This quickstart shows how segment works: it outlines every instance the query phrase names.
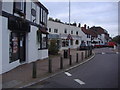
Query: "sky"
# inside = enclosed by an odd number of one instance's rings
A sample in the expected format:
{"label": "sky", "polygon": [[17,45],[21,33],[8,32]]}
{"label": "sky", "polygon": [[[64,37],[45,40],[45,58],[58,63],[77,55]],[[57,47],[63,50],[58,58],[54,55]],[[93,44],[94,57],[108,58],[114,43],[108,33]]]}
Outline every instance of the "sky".
{"label": "sky", "polygon": [[[115,37],[114,36],[118,35],[118,3],[117,1],[113,2],[112,1],[108,2],[108,0],[105,2],[101,2],[91,1],[93,2],[88,1],[82,2],[84,1],[80,2],[79,0],[77,1],[71,1],[70,6],[71,6],[70,9],[70,23],[76,22],[77,23],[81,23],[81,27],[82,26],[85,24],[90,27],[95,26],[100,26],[106,30],[107,30],[111,37]],[[56,1],[52,0],[54,1],[49,1],[49,2],[44,0],[40,0],[41,3],[48,9],[49,13],[48,17],[57,18],[61,20],[63,22],[69,22],[69,2],[68,2],[69,0],[65,1],[67,0],[62,1],[58,0]]]}

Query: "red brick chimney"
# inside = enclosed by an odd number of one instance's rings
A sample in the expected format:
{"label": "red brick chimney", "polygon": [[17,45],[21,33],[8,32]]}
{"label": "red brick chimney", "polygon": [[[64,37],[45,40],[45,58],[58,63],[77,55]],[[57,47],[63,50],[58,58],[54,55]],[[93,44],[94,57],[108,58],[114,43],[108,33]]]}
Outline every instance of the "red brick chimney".
{"label": "red brick chimney", "polygon": [[84,27],[86,31],[86,24],[84,24]]}
{"label": "red brick chimney", "polygon": [[88,28],[89,30],[89,25]]}

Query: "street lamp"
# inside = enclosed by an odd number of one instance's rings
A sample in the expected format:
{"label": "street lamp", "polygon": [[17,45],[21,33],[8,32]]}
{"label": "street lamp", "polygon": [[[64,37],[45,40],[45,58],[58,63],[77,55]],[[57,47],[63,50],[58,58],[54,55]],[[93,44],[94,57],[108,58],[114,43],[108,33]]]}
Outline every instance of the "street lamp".
{"label": "street lamp", "polygon": [[[70,0],[69,1],[69,35],[70,33]],[[68,47],[69,57],[70,55],[70,38],[69,40],[69,49]]]}

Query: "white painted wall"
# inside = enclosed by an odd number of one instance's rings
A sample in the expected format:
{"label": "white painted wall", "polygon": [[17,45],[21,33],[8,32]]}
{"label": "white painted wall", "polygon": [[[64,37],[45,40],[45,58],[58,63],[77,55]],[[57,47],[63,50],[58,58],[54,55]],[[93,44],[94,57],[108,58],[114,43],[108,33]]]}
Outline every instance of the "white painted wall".
{"label": "white painted wall", "polygon": [[2,26],[5,26],[3,27],[2,28],[2,73],[6,72],[18,66],[19,65],[20,65],[19,61],[14,61],[16,62],[9,63],[9,38],[10,30],[8,30],[8,24],[7,26],[8,20],[8,19],[4,17],[2,17]]}
{"label": "white painted wall", "polygon": [[36,18],[36,23],[39,24],[40,17],[39,19],[40,16],[40,12],[39,14],[40,11],[40,8],[37,6],[36,16],[37,20]]}
{"label": "white painted wall", "polygon": [[48,49],[43,49],[45,50],[41,50],[37,51],[39,52],[38,58],[41,59],[48,58]]}
{"label": "white painted wall", "polygon": [[38,58],[38,49],[36,37],[36,33],[38,29],[37,27],[33,26],[31,26],[31,31],[28,35],[28,62],[36,61]]}
{"label": "white painted wall", "polygon": [[[0,16],[0,38],[1,36],[0,41],[0,47],[1,45],[0,50],[0,74],[4,73],[11,70],[12,69],[20,65],[22,64],[18,61],[20,60],[15,61],[11,63],[9,63],[9,35],[11,31],[9,30],[8,29],[8,18]],[[26,35],[26,58],[28,63],[33,62],[31,61],[35,61],[39,59],[43,59],[48,57],[48,49],[38,51],[38,46],[36,40],[37,42],[36,37],[36,31],[39,29],[35,26],[31,26],[31,30],[30,30],[31,32]],[[3,2],[3,5],[2,10],[3,10],[11,14],[13,13],[13,2]],[[35,18],[33,17],[31,17],[31,2],[27,2],[26,5],[26,19],[31,21]],[[36,22],[39,23],[39,7],[37,7],[37,9],[38,10],[36,16],[37,14],[36,19],[37,19]],[[36,6],[37,5],[33,4],[33,8],[35,8]]]}
{"label": "white painted wall", "polygon": [[31,21],[31,2],[26,2],[26,19],[30,21]]}
{"label": "white painted wall", "polygon": [[[65,39],[66,39],[68,34],[70,34],[71,34],[71,37],[72,36],[79,36],[82,38],[75,38],[73,37],[74,41],[73,42],[73,46],[70,47],[72,48],[76,48],[80,45],[81,41],[82,40],[86,41],[87,40],[86,35],[82,32],[81,28],[73,26],[72,27],[71,25],[69,30],[69,25],[66,25],[64,24],[51,21],[48,20],[48,24],[47,22],[48,28],[48,32],[51,34],[56,34],[60,35],[60,33],[62,37],[60,38]],[[77,40],[79,40],[79,45],[76,45],[75,42]],[[58,33],[54,33],[54,29],[58,29]],[[61,47],[61,49],[59,50],[66,49],[68,48],[66,47]],[[64,30],[67,29],[67,34],[64,33]],[[49,28],[51,28],[51,32],[49,32]],[[76,35],[76,33],[78,30],[78,35]],[[72,34],[71,33],[72,30],[73,32],[73,34]],[[65,37],[65,35],[66,35],[66,36]]]}
{"label": "white painted wall", "polygon": [[10,0],[10,2],[3,2],[6,0],[3,0],[2,5],[2,10],[7,12],[11,14],[13,14],[13,0]]}

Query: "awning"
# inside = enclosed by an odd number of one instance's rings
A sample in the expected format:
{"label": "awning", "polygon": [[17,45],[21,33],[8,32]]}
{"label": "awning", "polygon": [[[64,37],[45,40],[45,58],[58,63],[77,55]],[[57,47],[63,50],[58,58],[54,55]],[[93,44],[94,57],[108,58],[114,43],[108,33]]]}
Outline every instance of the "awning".
{"label": "awning", "polygon": [[45,28],[40,28],[38,31],[44,34],[49,34],[46,30],[48,29]]}
{"label": "awning", "polygon": [[53,39],[59,39],[61,37],[57,34],[50,34],[49,33],[48,38]]}

